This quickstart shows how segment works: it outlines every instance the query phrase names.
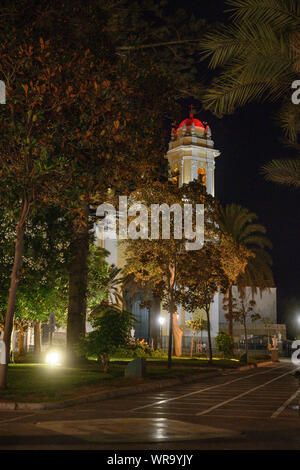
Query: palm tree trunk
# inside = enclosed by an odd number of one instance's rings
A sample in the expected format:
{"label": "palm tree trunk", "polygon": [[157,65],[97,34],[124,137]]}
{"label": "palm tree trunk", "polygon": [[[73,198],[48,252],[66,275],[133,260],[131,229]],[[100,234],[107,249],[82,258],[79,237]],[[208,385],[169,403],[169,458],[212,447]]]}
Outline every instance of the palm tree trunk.
{"label": "palm tree trunk", "polygon": [[87,306],[87,286],[88,264],[89,242],[88,219],[88,204],[85,202],[83,209],[83,218],[79,223],[78,219],[74,224],[74,231],[70,249],[71,251],[71,261],[69,271],[69,301],[68,308],[67,331],[67,347],[70,360],[76,360],[78,357],[76,350],[81,337],[85,335],[86,312]]}
{"label": "palm tree trunk", "polygon": [[21,213],[16,230],[16,234],[14,258],[13,268],[12,268],[9,291],[7,309],[5,319],[3,340],[6,350],[6,364],[0,364],[0,389],[3,389],[7,387],[7,371],[10,355],[11,338],[15,308],[17,294],[20,276],[20,269],[22,264],[24,239],[25,223],[30,209],[30,205],[26,197],[23,197]]}

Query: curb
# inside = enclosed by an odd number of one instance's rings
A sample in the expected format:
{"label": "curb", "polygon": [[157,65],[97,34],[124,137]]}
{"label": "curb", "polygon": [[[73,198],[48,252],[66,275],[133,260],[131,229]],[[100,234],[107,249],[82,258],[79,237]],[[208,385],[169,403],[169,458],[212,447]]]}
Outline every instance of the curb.
{"label": "curb", "polygon": [[[276,364],[275,362],[271,361],[265,361],[267,362],[263,362],[257,363],[257,367],[263,367]],[[279,360],[278,362],[280,362]]]}
{"label": "curb", "polygon": [[[179,385],[186,383],[196,382],[204,378],[221,376],[223,371],[222,368],[208,373],[203,373],[177,379],[167,379],[150,383],[141,384],[136,386],[123,387],[123,388],[100,392],[101,393],[95,392],[91,394],[59,402],[44,402],[40,403],[24,402],[0,402],[0,410],[33,410],[31,411],[45,410],[60,409],[88,403],[93,403],[113,398],[117,398],[122,396],[138,394],[151,391],[159,390],[170,386]],[[255,368],[256,366],[252,365],[245,365],[234,369],[234,372],[245,371]],[[257,367],[262,367],[273,364],[273,362],[270,361],[262,363],[258,363]]]}
{"label": "curb", "polygon": [[91,394],[76,398],[58,402],[44,402],[40,403],[22,402],[0,402],[0,410],[45,410],[60,409],[82,404],[91,403],[127,395],[131,395],[158,390],[168,387],[185,383],[197,382],[203,378],[214,377],[222,375],[219,369],[215,372],[205,373],[193,375],[179,379],[167,379],[159,381],[155,381],[154,383],[147,383],[134,386],[125,387],[118,389],[100,392],[95,392]]}
{"label": "curb", "polygon": [[275,364],[273,361],[265,361],[267,362],[262,362],[255,364],[257,365],[251,364],[247,365],[238,367],[237,370],[244,371],[257,368],[260,367],[264,367],[269,366]]}

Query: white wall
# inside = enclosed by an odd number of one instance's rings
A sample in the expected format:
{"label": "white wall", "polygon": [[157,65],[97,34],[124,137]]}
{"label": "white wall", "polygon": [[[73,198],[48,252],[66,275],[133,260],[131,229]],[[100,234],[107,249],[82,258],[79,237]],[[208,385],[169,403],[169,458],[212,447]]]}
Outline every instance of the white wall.
{"label": "white wall", "polygon": [[[270,288],[260,293],[259,291],[254,295],[254,299],[256,303],[253,313],[257,313],[264,317],[269,317],[272,323],[277,323],[277,305],[276,288]],[[224,296],[220,293],[219,300],[220,322],[226,322],[225,313],[226,313],[223,308],[223,298]],[[247,291],[246,295],[252,300],[252,296],[250,287],[247,287]],[[237,288],[234,285],[233,290],[233,295],[238,298]],[[262,323],[259,319],[256,323]]]}

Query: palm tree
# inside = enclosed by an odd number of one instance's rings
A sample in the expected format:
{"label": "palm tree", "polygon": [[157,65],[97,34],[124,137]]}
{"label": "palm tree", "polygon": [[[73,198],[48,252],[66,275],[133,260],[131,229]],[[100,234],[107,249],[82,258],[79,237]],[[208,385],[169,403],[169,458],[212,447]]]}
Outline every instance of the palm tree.
{"label": "palm tree", "polygon": [[[219,115],[233,112],[237,108],[255,100],[279,101],[282,105],[279,118],[287,140],[300,150],[296,140],[300,130],[300,107],[291,102],[292,88],[292,83],[299,78],[300,66],[300,0],[228,0],[231,14],[232,24],[220,27],[208,33],[202,42],[202,46],[204,58],[209,58],[209,66],[213,69],[222,68],[220,75],[215,79],[203,98],[204,106]],[[297,159],[287,160],[273,160],[262,169],[270,181],[300,187],[300,159],[298,155]],[[291,90],[290,96],[286,97],[288,89]]]}
{"label": "palm tree", "polygon": [[[231,204],[224,208],[220,207],[219,224],[221,231],[228,234],[239,244],[243,246],[252,252],[253,256],[248,258],[248,262],[244,272],[237,278],[237,286],[241,289],[246,286],[250,286],[254,295],[258,287],[261,291],[262,290],[274,285],[273,275],[271,270],[272,260],[270,255],[267,249],[271,249],[272,245],[270,241],[266,236],[266,228],[257,222],[258,216],[254,213],[239,205]],[[228,287],[226,295],[229,329],[229,333],[232,337],[233,331],[233,303],[232,282]]]}

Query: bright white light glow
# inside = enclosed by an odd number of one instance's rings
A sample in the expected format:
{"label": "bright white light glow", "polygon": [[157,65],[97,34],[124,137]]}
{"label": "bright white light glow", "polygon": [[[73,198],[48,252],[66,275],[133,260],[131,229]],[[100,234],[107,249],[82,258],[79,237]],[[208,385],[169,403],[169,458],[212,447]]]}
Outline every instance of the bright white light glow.
{"label": "bright white light glow", "polygon": [[53,352],[49,352],[46,356],[46,363],[51,366],[57,366],[61,365],[61,357],[60,353],[59,353],[55,351],[51,351]]}
{"label": "bright white light glow", "polygon": [[163,325],[165,322],[165,318],[161,316],[160,316],[158,320],[159,320],[160,325]]}

